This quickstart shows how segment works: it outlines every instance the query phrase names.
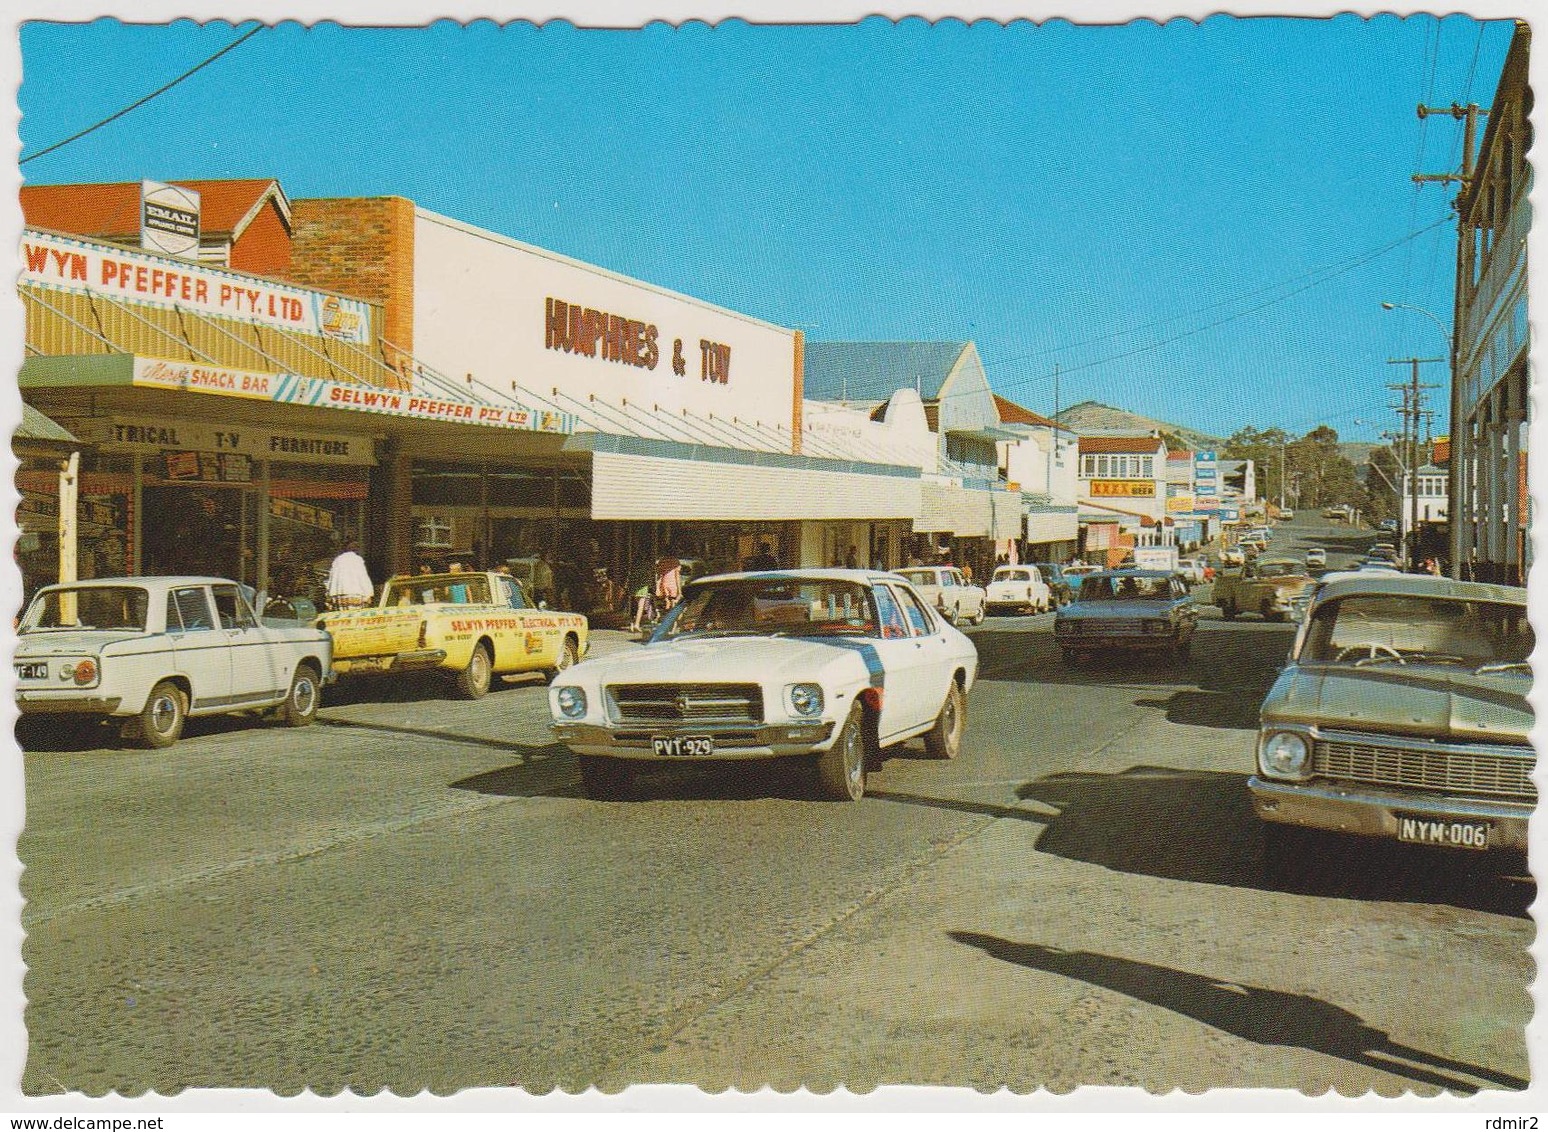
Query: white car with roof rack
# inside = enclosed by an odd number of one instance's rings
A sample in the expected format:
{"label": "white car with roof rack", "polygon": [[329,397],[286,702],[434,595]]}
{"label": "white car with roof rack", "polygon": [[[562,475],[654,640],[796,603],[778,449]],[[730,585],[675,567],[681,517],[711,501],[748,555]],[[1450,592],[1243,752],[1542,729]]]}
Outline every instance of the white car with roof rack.
{"label": "white car with roof rack", "polygon": [[934,757],[953,759],[961,746],[968,697],[977,675],[977,648],[896,574],[867,570],[814,569],[727,574],[695,580],[684,588],[683,598],[642,648],[586,661],[567,670],[548,691],[555,737],[577,754],[584,793],[595,800],[627,796],[636,772],[652,765],[810,756],[821,795],[838,801],[863,797],[867,772],[879,766],[882,750],[920,736]]}

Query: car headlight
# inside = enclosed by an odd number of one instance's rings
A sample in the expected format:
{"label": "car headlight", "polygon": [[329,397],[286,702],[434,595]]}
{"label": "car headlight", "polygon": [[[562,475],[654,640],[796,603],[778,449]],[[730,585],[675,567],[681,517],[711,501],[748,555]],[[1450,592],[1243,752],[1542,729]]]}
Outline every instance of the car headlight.
{"label": "car headlight", "polygon": [[1260,742],[1260,765],[1265,772],[1279,777],[1294,778],[1307,778],[1308,745],[1304,737],[1295,732],[1269,732]]}
{"label": "car headlight", "polygon": [[587,710],[587,698],[584,690],[578,687],[566,686],[558,689],[555,696],[556,701],[560,714],[567,718],[578,719],[584,716]]}
{"label": "car headlight", "polygon": [[799,716],[810,717],[820,715],[825,703],[823,691],[819,684],[802,683],[791,686],[788,690],[787,697],[793,712]]}

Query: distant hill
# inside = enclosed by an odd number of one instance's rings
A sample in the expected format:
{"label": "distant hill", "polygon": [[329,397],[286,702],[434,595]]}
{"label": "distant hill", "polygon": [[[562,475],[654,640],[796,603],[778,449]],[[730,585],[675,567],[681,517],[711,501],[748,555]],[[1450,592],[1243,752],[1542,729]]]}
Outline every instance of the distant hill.
{"label": "distant hill", "polygon": [[1144,432],[1159,431],[1174,434],[1196,450],[1215,450],[1224,447],[1224,440],[1181,425],[1145,417],[1138,414],[1092,401],[1086,401],[1066,408],[1057,414],[1056,421],[1079,434],[1119,431]]}
{"label": "distant hill", "polygon": [[1371,452],[1384,445],[1370,442],[1340,442],[1337,446],[1339,453],[1358,468],[1367,463]]}

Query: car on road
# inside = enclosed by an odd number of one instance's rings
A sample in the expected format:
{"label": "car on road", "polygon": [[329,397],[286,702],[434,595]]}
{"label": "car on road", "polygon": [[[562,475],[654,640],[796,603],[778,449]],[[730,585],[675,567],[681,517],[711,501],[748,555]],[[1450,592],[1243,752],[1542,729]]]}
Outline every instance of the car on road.
{"label": "car on road", "polygon": [[1054,637],[1067,663],[1085,662],[1100,653],[1118,650],[1169,650],[1176,656],[1188,655],[1200,612],[1185,583],[1171,571],[1131,570],[1104,571],[1083,579],[1077,601],[1057,613]]}
{"label": "car on road", "polygon": [[1075,592],[1078,588],[1079,575],[1070,576],[1066,568],[1054,563],[1033,563],[1050,589],[1053,608],[1057,609],[1073,600]]}
{"label": "car on road", "polygon": [[906,567],[897,571],[925,601],[936,609],[954,626],[966,620],[976,625],[982,623],[987,614],[987,594],[984,588],[968,582],[960,569],[952,566]]}
{"label": "car on road", "polygon": [[808,757],[821,795],[834,800],[859,800],[883,750],[922,735],[927,752],[936,758],[953,759],[959,751],[978,664],[976,646],[896,573],[831,569],[727,574],[696,580],[684,588],[683,598],[642,648],[578,664],[548,689],[554,736],[577,754],[585,795],[596,800],[627,796],[636,771],[649,764]]}
{"label": "car on road", "polygon": [[1401,560],[1395,545],[1388,543],[1375,543],[1367,551],[1367,558],[1383,560],[1396,564]]}
{"label": "car on road", "polygon": [[1295,516],[1294,511],[1289,509],[1282,509],[1279,513],[1279,520],[1283,522],[1289,522],[1293,520]]}
{"label": "car on road", "polygon": [[1191,585],[1203,585],[1206,580],[1206,564],[1203,558],[1179,558],[1176,573]]}
{"label": "car on road", "polygon": [[1326,550],[1322,548],[1308,548],[1304,556],[1305,565],[1309,568],[1325,568],[1327,564]]}
{"label": "car on road", "polygon": [[1103,571],[1106,567],[1094,564],[1080,563],[1064,567],[1063,573],[1066,580],[1071,584],[1072,596],[1078,595],[1079,586],[1083,579]]}
{"label": "car on road", "polygon": [[496,676],[539,671],[552,677],[583,658],[589,645],[589,626],[585,616],[534,607],[516,578],[492,571],[410,575],[392,578],[385,584],[376,607],[326,613],[318,618],[317,626],[333,635],[335,670],[342,676],[436,672],[450,678],[454,693],[465,700],[485,696]]}
{"label": "car on road", "polygon": [[1053,600],[1050,587],[1043,580],[1040,570],[1033,565],[1001,565],[996,568],[986,591],[986,608],[988,612],[1005,611],[1031,613],[1045,613],[1051,608]]}
{"label": "car on road", "polygon": [[1400,525],[1397,519],[1393,518],[1388,518],[1380,521],[1378,528],[1383,532],[1396,534],[1399,531]]}
{"label": "car on road", "polygon": [[1417,575],[1343,575],[1319,589],[1284,669],[1261,706],[1256,772],[1247,783],[1258,815],[1265,823],[1270,867],[1294,869],[1318,854],[1315,831],[1357,835],[1417,846],[1439,846],[1464,852],[1497,849],[1523,851],[1537,794],[1532,782],[1535,756],[1529,740],[1532,634],[1524,589]]}
{"label": "car on road", "polygon": [[1238,547],[1223,547],[1219,554],[1220,563],[1222,567],[1242,566],[1245,562],[1245,553]]}
{"label": "car on road", "polygon": [[332,673],[332,640],[313,626],[281,627],[261,623],[236,582],[213,576],[110,578],[48,586],[38,591],[20,622],[14,661],[17,707],[22,714],[122,719],[125,735],[150,748],[167,748],[179,740],[188,717],[272,709],[290,727],[311,724],[319,707],[322,686]]}
{"label": "car on road", "polygon": [[1266,621],[1284,621],[1290,616],[1294,599],[1315,585],[1315,580],[1307,573],[1303,563],[1287,558],[1262,558],[1249,563],[1241,570],[1224,573],[1217,577],[1211,597],[1226,620],[1232,620],[1242,613],[1259,613]]}

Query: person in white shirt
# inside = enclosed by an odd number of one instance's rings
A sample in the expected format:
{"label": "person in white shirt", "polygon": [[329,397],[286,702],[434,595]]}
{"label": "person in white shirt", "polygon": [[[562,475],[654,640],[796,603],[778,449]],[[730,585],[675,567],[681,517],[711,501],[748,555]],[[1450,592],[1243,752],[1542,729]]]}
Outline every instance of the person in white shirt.
{"label": "person in white shirt", "polygon": [[341,551],[332,562],[327,579],[327,596],[331,607],[335,609],[361,608],[370,604],[374,593],[374,587],[363,559],[359,554],[356,542],[352,539],[346,541]]}

